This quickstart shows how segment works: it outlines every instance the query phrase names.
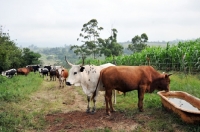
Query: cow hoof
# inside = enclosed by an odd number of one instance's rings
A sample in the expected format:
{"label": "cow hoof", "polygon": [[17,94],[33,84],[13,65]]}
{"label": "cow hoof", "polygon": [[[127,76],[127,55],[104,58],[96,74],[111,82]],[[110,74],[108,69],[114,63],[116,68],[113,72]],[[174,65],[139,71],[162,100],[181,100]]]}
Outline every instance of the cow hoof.
{"label": "cow hoof", "polygon": [[111,112],[114,113],[112,112],[116,112],[116,110],[112,110]]}
{"label": "cow hoof", "polygon": [[111,116],[111,113],[109,112],[105,115],[110,116]]}
{"label": "cow hoof", "polygon": [[91,113],[93,114],[97,112],[96,111],[94,108]]}
{"label": "cow hoof", "polygon": [[88,109],[87,108],[86,113],[90,113],[90,109]]}
{"label": "cow hoof", "polygon": [[144,110],[143,109],[139,109],[139,112],[143,112]]}
{"label": "cow hoof", "polygon": [[96,112],[97,111],[92,111],[91,114],[95,114]]}

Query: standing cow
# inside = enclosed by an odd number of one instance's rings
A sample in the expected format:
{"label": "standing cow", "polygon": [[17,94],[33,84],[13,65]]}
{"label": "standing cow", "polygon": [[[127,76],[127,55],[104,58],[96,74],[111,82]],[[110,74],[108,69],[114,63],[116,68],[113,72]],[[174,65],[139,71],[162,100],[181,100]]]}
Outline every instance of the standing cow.
{"label": "standing cow", "polygon": [[52,70],[53,68],[53,66],[49,65],[45,65],[44,68],[47,68],[50,73],[51,68]]}
{"label": "standing cow", "polygon": [[61,67],[57,69],[56,68],[56,73],[57,77],[59,80],[60,87],[64,87],[65,86],[66,78],[68,77],[68,73],[67,69],[66,69],[62,67]]}
{"label": "standing cow", "polygon": [[50,82],[51,80],[56,81],[56,68],[55,70],[54,68],[50,70]]}
{"label": "standing cow", "polygon": [[42,66],[40,65],[28,65],[25,67],[32,67],[33,68],[33,72],[36,73],[36,71],[39,71],[39,68]]}
{"label": "standing cow", "polygon": [[[112,94],[112,90],[115,89],[120,91],[124,93],[127,92],[134,90],[138,90],[138,105],[139,111],[143,111],[143,100],[145,92],[152,93],[155,89],[160,90],[164,90],[168,92],[170,90],[169,86],[170,82],[170,78],[168,77],[172,74],[162,74],[156,71],[153,67],[149,66],[113,66],[104,69],[100,72],[100,76],[97,85],[98,86],[98,83],[101,82],[105,88],[106,94],[105,92],[106,108],[106,114],[110,116],[110,110],[111,108],[111,112],[114,112],[111,99]],[[97,86],[96,89],[93,95],[92,99],[95,99],[98,92],[98,88]],[[109,107],[108,105],[109,102]],[[110,105],[110,109],[109,108]]]}
{"label": "standing cow", "polygon": [[27,76],[29,73],[29,72],[33,71],[33,69],[30,65],[29,67],[19,68],[17,70],[17,75],[23,75]]}
{"label": "standing cow", "polygon": [[49,72],[47,68],[41,68],[40,71],[41,69],[41,73],[40,73],[43,77],[43,79],[45,75],[48,81],[48,72]]}
{"label": "standing cow", "polygon": [[15,69],[12,69],[2,72],[2,76],[6,76],[6,77],[10,78],[17,74],[17,70]]}
{"label": "standing cow", "polygon": [[[88,103],[86,112],[89,113],[90,111],[90,103],[91,97],[93,94],[95,90],[98,80],[100,73],[101,70],[107,67],[112,66],[116,66],[110,63],[109,63],[102,65],[98,66],[90,65],[81,66],[83,65],[74,65],[69,62],[66,59],[66,61],[71,67],[71,69],[69,71],[69,76],[67,80],[66,85],[70,85],[68,86],[75,85],[75,86],[79,85],[81,86],[84,92],[87,96],[87,99]],[[97,99],[93,100],[94,105],[92,111],[93,112],[97,111],[96,110],[95,106],[96,100]],[[116,95],[114,90],[114,103],[116,103]],[[104,88],[102,87],[98,88],[102,91],[104,91]]]}

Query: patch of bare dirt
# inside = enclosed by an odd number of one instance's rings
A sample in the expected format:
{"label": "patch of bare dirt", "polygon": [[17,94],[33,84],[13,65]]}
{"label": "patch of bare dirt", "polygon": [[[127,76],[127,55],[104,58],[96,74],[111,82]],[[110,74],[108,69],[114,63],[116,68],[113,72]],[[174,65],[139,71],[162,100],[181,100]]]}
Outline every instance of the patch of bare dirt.
{"label": "patch of bare dirt", "polygon": [[[105,110],[105,106],[97,110],[95,114],[86,113],[87,102],[86,99],[86,95],[84,95],[80,94],[80,91],[77,91],[77,88],[65,86],[64,88],[59,88],[57,85],[57,81],[53,83],[51,82],[45,81],[43,85],[44,86],[46,90],[42,92],[37,93],[35,96],[36,97],[44,98],[52,103],[56,102],[57,104],[56,109],[59,109],[60,112],[53,113],[51,112],[47,112],[50,113],[46,115],[45,119],[49,125],[45,131],[52,132],[64,131],[69,132],[77,132],[89,130],[100,130],[108,129],[114,131],[130,131],[135,129],[138,125],[133,119],[127,118],[126,118],[124,114],[119,112],[114,112],[111,116],[107,116]],[[100,100],[103,104],[103,97],[104,94],[100,94],[98,95],[102,97],[98,97],[98,103]],[[82,91],[82,88],[78,89]],[[53,84],[48,84],[48,83],[52,83]],[[52,109],[54,108],[50,108],[48,109]]]}
{"label": "patch of bare dirt", "polygon": [[112,113],[112,115],[110,116],[105,115],[105,109],[100,109],[94,114],[89,114],[83,111],[73,111],[66,113],[50,114],[46,116],[46,120],[48,121],[50,125],[47,131],[53,132],[57,131],[61,131],[61,130],[69,132],[77,132],[85,130],[103,130],[107,128],[113,131],[129,131],[133,130],[137,127],[137,123],[134,122],[134,120],[126,118],[122,113],[116,112]]}

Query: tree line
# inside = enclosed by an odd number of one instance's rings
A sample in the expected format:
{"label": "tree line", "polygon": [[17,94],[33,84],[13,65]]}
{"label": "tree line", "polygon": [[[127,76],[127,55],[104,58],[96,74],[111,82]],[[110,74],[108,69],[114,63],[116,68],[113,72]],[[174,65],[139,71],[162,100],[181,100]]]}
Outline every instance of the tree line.
{"label": "tree line", "polygon": [[[50,48],[44,49],[39,53],[33,52],[30,48],[21,48],[17,47],[16,42],[10,39],[9,33],[6,33],[2,31],[2,25],[0,28],[0,72],[1,72],[8,69],[15,68],[23,67],[27,65],[34,64],[43,64],[43,63],[40,59],[41,55],[40,53],[45,53],[43,54],[50,55],[55,54],[58,60],[62,60],[60,64],[64,65],[65,63],[64,58],[63,60],[63,55],[67,57],[70,60],[74,60],[71,62],[75,62],[75,59],[80,58],[83,64],[87,57],[91,56],[95,59],[102,56],[108,57],[112,57],[113,61],[118,56],[123,54],[129,50],[133,52],[139,52],[147,46],[148,45],[144,43],[148,41],[148,36],[144,33],[140,36],[136,35],[133,39],[132,37],[132,43],[127,46],[129,47],[125,49],[122,45],[117,42],[117,33],[118,33],[117,29],[113,28],[111,30],[111,35],[107,37],[109,38],[104,39],[100,37],[100,32],[105,28],[98,26],[98,21],[95,19],[91,19],[91,20],[84,24],[81,30],[81,32],[77,40],[82,42],[82,45],[71,45],[64,48]],[[33,48],[37,48],[33,45],[32,46]]]}
{"label": "tree line", "polygon": [[9,33],[6,33],[2,31],[2,27],[1,25],[0,34],[0,72],[10,69],[15,68],[23,67],[27,65],[34,64],[40,64],[39,57],[40,59],[41,55],[32,51],[28,48],[25,48],[21,49],[18,47],[17,46],[15,41],[11,40],[10,39]]}

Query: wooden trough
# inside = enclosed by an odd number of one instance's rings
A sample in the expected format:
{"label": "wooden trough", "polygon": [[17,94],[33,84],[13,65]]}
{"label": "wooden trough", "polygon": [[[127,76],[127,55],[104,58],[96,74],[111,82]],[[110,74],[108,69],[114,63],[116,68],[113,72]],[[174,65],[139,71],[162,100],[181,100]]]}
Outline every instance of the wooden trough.
{"label": "wooden trough", "polygon": [[189,94],[185,92],[181,91],[172,91],[168,92],[160,91],[156,93],[161,97],[162,105],[169,110],[172,111],[180,116],[183,121],[187,123],[199,124],[200,122],[200,99]]}

